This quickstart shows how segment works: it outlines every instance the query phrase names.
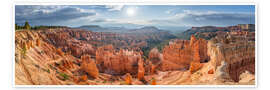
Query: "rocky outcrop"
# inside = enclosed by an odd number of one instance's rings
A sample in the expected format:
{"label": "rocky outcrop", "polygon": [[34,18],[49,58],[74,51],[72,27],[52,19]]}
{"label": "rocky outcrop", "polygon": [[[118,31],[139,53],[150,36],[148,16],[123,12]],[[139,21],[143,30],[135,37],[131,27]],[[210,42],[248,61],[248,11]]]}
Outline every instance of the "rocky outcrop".
{"label": "rocky outcrop", "polygon": [[54,63],[56,67],[60,69],[61,71],[71,73],[67,71],[71,70],[75,68],[75,65],[72,61],[64,59],[62,60],[61,60],[58,62],[56,62]]}
{"label": "rocky outcrop", "polygon": [[123,74],[128,73],[133,74],[137,74],[138,70],[138,64],[139,60],[142,60],[140,52],[132,51],[125,50],[121,49],[118,51],[114,49],[112,45],[107,45],[109,46],[100,47],[97,49],[96,54],[96,61],[99,68],[100,72],[104,72],[105,73],[117,75],[118,74]]}
{"label": "rocky outcrop", "polygon": [[155,78],[152,78],[151,83],[151,85],[157,85],[156,80]]}
{"label": "rocky outcrop", "polygon": [[130,73],[127,73],[125,76],[125,83],[128,85],[132,85],[132,75],[131,77]]}
{"label": "rocky outcrop", "polygon": [[197,40],[193,34],[192,36],[190,37],[194,39],[190,40],[191,41],[190,44],[193,50],[193,59],[194,61],[203,62],[208,62],[209,58],[209,56],[207,54],[207,41],[201,38],[200,38]]}
{"label": "rocky outcrop", "polygon": [[80,31],[78,30],[77,32],[70,30],[65,30],[66,29],[62,30],[49,32],[41,32],[43,36],[43,38],[46,38],[45,41],[57,47],[57,48],[61,48],[64,52],[66,52],[70,51],[72,55],[79,58],[81,56],[85,54],[93,55],[95,54],[95,50],[94,49],[90,43],[86,42],[87,35],[92,35],[92,32]]}
{"label": "rocky outcrop", "polygon": [[144,63],[141,58],[138,62],[138,71],[137,78],[140,80],[144,80],[145,69],[144,68]]}
{"label": "rocky outcrop", "polygon": [[211,68],[208,72],[208,74],[214,74],[214,70],[212,69]]}
{"label": "rocky outcrop", "polygon": [[239,77],[239,83],[251,83],[249,82],[254,83],[255,83],[255,75],[249,72],[250,71],[244,71],[246,72],[242,73],[241,74]]}
{"label": "rocky outcrop", "polygon": [[57,49],[52,45],[51,44],[44,41],[43,40],[45,39],[39,38],[43,36],[37,31],[16,31],[15,36],[15,62],[16,60],[15,66],[16,70],[15,71],[15,81],[16,85],[49,85],[68,84],[73,84],[75,83],[69,81],[72,79],[68,76],[72,76],[72,72],[77,69],[79,69],[77,65],[73,63],[74,57],[70,55],[62,54],[57,53]]}
{"label": "rocky outcrop", "polygon": [[163,51],[163,55],[164,59],[162,62],[162,66],[161,67],[163,71],[171,70],[175,70],[186,69],[188,68],[190,63],[193,59],[193,52],[189,44],[189,41],[185,40],[177,40],[175,41],[170,43],[170,45],[164,47]]}
{"label": "rocky outcrop", "polygon": [[150,49],[152,50],[150,51],[148,56],[150,61],[153,63],[151,64],[158,65],[161,63],[161,62],[163,58],[162,54],[160,53],[159,52],[157,48],[152,48],[154,49]]}
{"label": "rocky outcrop", "polygon": [[218,36],[214,39],[211,40],[208,47],[210,48],[209,52],[211,56],[211,60],[216,60],[216,66],[219,66],[222,61],[226,62],[227,64],[226,69],[226,73],[228,73],[233,80],[237,82],[239,81],[239,78],[240,74],[246,71],[250,71],[249,72],[254,74],[255,72],[255,43],[252,39],[246,38],[246,35],[236,34],[232,34],[228,33],[228,34]]}
{"label": "rocky outcrop", "polygon": [[175,40],[171,42],[170,43],[169,45],[164,47],[163,51],[163,55],[164,59],[162,62],[162,70],[183,70],[188,69],[190,64],[192,61],[203,62],[207,62],[209,58],[209,57],[207,54],[207,41],[203,39],[199,39],[197,40],[192,34],[190,42],[189,40]]}
{"label": "rocky outcrop", "polygon": [[193,73],[197,71],[203,67],[203,63],[202,65],[201,63],[196,61],[192,61],[190,64],[189,70],[192,74]]}
{"label": "rocky outcrop", "polygon": [[82,56],[81,57],[81,62],[82,60],[81,65],[81,69],[86,72],[87,72],[89,76],[94,78],[98,78],[99,74],[99,71],[97,67],[95,62],[93,62],[95,61],[91,59],[89,55],[84,55]]}

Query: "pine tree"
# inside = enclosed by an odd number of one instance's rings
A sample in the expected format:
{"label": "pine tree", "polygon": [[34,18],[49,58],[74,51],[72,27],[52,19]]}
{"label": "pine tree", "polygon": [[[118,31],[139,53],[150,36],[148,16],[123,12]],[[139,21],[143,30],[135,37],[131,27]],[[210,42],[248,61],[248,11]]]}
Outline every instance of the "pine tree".
{"label": "pine tree", "polygon": [[31,28],[30,24],[26,21],[24,27],[24,29],[30,30]]}
{"label": "pine tree", "polygon": [[17,24],[15,24],[15,30],[18,30],[19,28]]}

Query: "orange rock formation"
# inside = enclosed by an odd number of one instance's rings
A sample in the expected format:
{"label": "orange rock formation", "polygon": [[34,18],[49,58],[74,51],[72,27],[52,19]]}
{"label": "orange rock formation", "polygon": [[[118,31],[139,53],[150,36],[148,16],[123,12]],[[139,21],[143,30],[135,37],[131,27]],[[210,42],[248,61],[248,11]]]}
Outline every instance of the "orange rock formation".
{"label": "orange rock formation", "polygon": [[96,59],[98,66],[99,64],[99,69],[102,73],[103,72],[110,74],[126,74],[124,73],[136,74],[138,71],[138,61],[142,59],[141,56],[140,52],[132,51],[131,51],[120,49],[120,51],[115,50],[112,45],[108,45],[108,46],[101,47],[97,49],[96,54]]}
{"label": "orange rock formation", "polygon": [[94,78],[98,78],[99,74],[99,71],[97,67],[95,62],[91,59],[89,55],[83,55],[81,58],[82,62],[81,65],[81,69],[86,72],[89,73],[87,74]]}
{"label": "orange rock formation", "polygon": [[163,55],[164,59],[162,62],[162,69],[163,71],[170,70],[179,70],[184,69],[184,70],[188,69],[190,64],[192,61],[203,62],[207,61],[209,58],[207,54],[207,41],[201,38],[197,40],[192,34],[190,41],[186,40],[177,40],[170,42],[170,44],[169,45],[164,47],[163,51]]}
{"label": "orange rock formation", "polygon": [[144,66],[144,62],[141,60],[139,60],[138,65],[138,73],[137,78],[140,80],[144,80],[144,76],[145,70],[143,64]]}
{"label": "orange rock formation", "polygon": [[128,85],[132,85],[132,75],[131,77],[130,73],[127,73],[125,76],[125,83]]}

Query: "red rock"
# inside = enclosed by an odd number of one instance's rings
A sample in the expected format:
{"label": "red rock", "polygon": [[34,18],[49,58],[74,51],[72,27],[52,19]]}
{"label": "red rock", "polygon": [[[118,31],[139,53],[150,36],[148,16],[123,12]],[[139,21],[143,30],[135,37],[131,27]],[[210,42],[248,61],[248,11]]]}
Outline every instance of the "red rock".
{"label": "red rock", "polygon": [[27,41],[26,43],[26,47],[28,51],[31,47],[31,41]]}
{"label": "red rock", "polygon": [[156,73],[156,66],[155,65],[151,65],[151,73],[150,74],[152,75]]}
{"label": "red rock", "polygon": [[119,75],[127,73],[134,74],[132,75],[137,74],[138,70],[138,61],[142,59],[140,53],[140,52],[124,50],[122,49],[119,51],[114,50],[112,46],[113,45],[108,45],[110,46],[106,46],[98,48],[96,52],[96,59],[98,66],[99,64],[99,69],[102,73],[103,72],[110,74]]}
{"label": "red rock", "polygon": [[195,42],[194,43],[192,47],[194,51],[194,59],[193,60],[201,62],[205,62],[209,60],[209,56],[207,54],[207,41],[201,38],[200,38]]}
{"label": "red rock", "polygon": [[40,46],[41,42],[40,39],[37,39],[36,42],[36,46]]}
{"label": "red rock", "polygon": [[143,80],[144,79],[144,75],[145,71],[143,64],[144,66],[144,64],[142,60],[139,60],[138,65],[138,73],[137,77],[139,80]]}
{"label": "red rock", "polygon": [[226,62],[226,73],[228,73],[231,79],[237,82],[239,81],[239,77],[243,72],[248,71],[252,73],[253,75],[255,72],[255,43],[253,39],[254,37],[253,35],[249,36],[241,34],[233,34],[227,33],[225,34],[221,34],[216,36],[216,38],[211,41],[213,45],[212,44],[213,48],[218,48],[214,54],[218,55],[217,56],[212,58],[217,58],[217,66],[219,66],[222,61]]}
{"label": "red rock", "polygon": [[195,45],[193,44],[197,41],[195,36],[192,34],[190,38],[190,46]]}
{"label": "red rock", "polygon": [[203,65],[199,62],[194,61],[190,63],[190,66],[189,70],[192,74],[193,73],[199,70]]}
{"label": "red rock", "polygon": [[163,71],[172,70],[188,69],[191,62],[194,61],[203,62],[208,61],[209,57],[207,54],[207,41],[203,39],[199,38],[198,41],[192,34],[190,42],[189,40],[175,40],[170,42],[169,45],[164,47],[163,51],[163,55],[164,59],[162,60],[162,64],[161,68]]}
{"label": "red rock", "polygon": [[60,56],[64,56],[64,52],[62,52],[61,48],[58,48],[56,51],[56,53],[60,55]]}
{"label": "red rock", "polygon": [[67,69],[73,69],[74,67],[74,65],[72,61],[64,60],[61,61],[61,62],[63,66]]}
{"label": "red rock", "polygon": [[157,85],[156,80],[154,77],[151,81],[151,85]]}
{"label": "red rock", "polygon": [[154,49],[151,49],[148,56],[150,61],[153,63],[151,64],[157,65],[161,63],[162,59],[162,57],[157,48],[152,48]]}
{"label": "red rock", "polygon": [[80,81],[78,77],[77,77],[73,77],[73,83],[74,81],[77,85]]}
{"label": "red rock", "polygon": [[87,75],[84,75],[79,78],[83,81],[86,81],[88,79]]}
{"label": "red rock", "polygon": [[98,78],[99,74],[99,71],[97,67],[95,62],[91,59],[89,55],[83,55],[81,58],[81,62],[82,60],[81,65],[81,69],[84,71],[88,73],[88,75],[89,75],[94,78]]}
{"label": "red rock", "polygon": [[128,72],[125,76],[125,82],[127,85],[131,85],[132,83],[132,77]]}
{"label": "red rock", "polygon": [[214,74],[214,70],[212,69],[211,68],[208,72],[208,74]]}

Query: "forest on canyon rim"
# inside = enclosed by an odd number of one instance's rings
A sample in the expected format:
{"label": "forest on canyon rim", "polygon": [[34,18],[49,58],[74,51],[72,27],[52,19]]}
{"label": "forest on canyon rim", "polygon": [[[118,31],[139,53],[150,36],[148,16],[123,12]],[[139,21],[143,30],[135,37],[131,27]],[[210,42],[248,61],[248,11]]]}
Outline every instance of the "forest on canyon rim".
{"label": "forest on canyon rim", "polygon": [[255,28],[244,28],[238,25],[225,27],[206,26],[204,27],[193,27],[185,31],[178,34],[171,34],[171,33],[152,26],[129,30],[126,32],[98,32],[90,29],[92,27],[84,28],[80,27],[74,28],[58,26],[43,27],[19,26],[16,25],[15,40],[15,84],[18,85],[255,85]]}

